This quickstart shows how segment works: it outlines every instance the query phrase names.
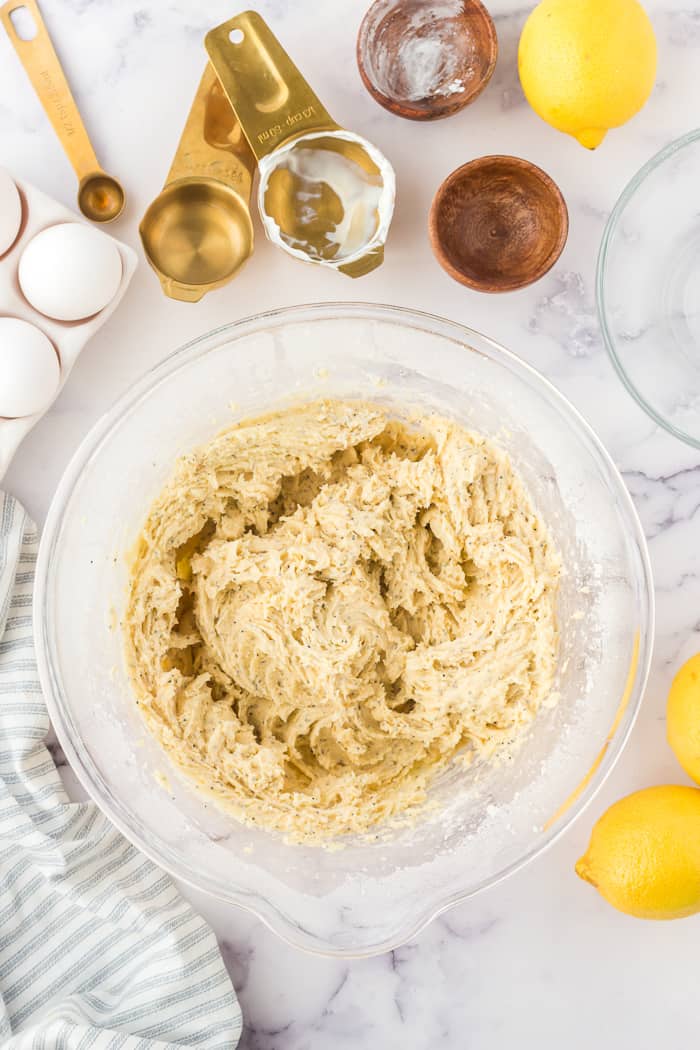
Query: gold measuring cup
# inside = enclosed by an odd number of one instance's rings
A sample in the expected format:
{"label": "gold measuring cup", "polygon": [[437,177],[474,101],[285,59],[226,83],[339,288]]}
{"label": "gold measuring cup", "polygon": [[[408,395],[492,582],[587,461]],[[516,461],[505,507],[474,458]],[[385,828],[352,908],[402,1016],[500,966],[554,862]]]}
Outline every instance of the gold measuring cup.
{"label": "gold measuring cup", "polygon": [[139,230],[148,261],[157,274],[166,295],[180,301],[197,302],[204,294],[230,281],[253,251],[253,230],[249,207],[255,160],[213,69],[208,62],[163,188],[144,215]]}
{"label": "gold measuring cup", "polygon": [[[62,68],[35,0],[9,0],[0,9],[0,18],[43,107],[79,180],[78,205],[84,216],[93,222],[106,223],[115,219],[122,213],[125,203],[125,193],[120,183],[101,169]],[[36,32],[32,39],[22,39],[10,16],[24,8],[33,20]]]}
{"label": "gold measuring cup", "polygon": [[387,159],[367,140],[341,128],[331,117],[261,17],[250,10],[235,17],[206,34],[205,44],[212,64],[258,162],[260,175],[258,201],[264,228],[269,239],[297,258],[331,267],[355,278],[370,271],[383,261],[384,245],[394,209],[395,175]]}

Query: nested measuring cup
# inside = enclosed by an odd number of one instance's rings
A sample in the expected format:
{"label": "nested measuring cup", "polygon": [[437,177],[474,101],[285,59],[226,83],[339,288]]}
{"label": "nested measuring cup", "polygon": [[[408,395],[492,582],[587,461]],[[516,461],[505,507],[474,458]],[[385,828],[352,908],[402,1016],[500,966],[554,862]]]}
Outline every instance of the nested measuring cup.
{"label": "nested measuring cup", "polygon": [[259,165],[258,205],[267,238],[293,256],[358,277],[381,264],[395,200],[395,177],[391,165],[378,149],[362,137],[340,127],[329,114],[259,14],[248,11],[229,20],[207,34],[205,44],[213,66]]}
{"label": "nested measuring cup", "polygon": [[199,301],[207,292],[222,286],[232,279],[253,251],[253,229],[249,207],[255,160],[212,67],[207,63],[171,167],[162,190],[146,211],[139,228],[146,257],[157,275],[165,294],[174,299],[191,302]]}

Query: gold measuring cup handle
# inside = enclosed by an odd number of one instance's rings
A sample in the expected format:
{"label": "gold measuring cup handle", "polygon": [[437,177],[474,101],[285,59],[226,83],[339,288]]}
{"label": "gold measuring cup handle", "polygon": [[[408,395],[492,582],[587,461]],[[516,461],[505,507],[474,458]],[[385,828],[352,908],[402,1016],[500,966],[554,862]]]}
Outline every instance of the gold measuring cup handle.
{"label": "gold measuring cup handle", "polygon": [[[43,107],[79,179],[98,173],[101,169],[38,7],[36,0],[8,0],[0,9],[0,18]],[[18,35],[10,16],[14,11],[24,8],[30,13],[37,30],[36,35],[30,40],[23,39]]]}
{"label": "gold measuring cup handle", "polygon": [[306,133],[334,130],[338,127],[264,21],[256,12],[248,11],[233,18],[209,32],[204,41],[212,64],[258,161],[290,139]]}
{"label": "gold measuring cup handle", "polygon": [[208,61],[196,93],[170,169],[165,181],[165,186],[181,178],[219,178],[237,190],[245,202],[249,201],[256,165],[256,161],[214,70]]}

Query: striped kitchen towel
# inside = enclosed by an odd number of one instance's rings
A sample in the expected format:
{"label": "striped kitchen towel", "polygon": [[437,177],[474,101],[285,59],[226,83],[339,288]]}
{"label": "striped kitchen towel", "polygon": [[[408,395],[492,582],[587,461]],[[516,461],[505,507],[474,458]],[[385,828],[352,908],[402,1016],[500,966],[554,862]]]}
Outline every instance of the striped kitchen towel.
{"label": "striped kitchen towel", "polygon": [[0,1046],[5,1050],[85,1050],[92,1047],[102,1050],[162,1050],[173,1047],[235,1048],[241,1031],[241,1014],[212,931],[181,897],[168,877],[130,845],[92,803],[71,804],[43,741],[50,726],[37,675],[32,636],[32,592],[37,546],[36,530],[16,501],[0,492]]}

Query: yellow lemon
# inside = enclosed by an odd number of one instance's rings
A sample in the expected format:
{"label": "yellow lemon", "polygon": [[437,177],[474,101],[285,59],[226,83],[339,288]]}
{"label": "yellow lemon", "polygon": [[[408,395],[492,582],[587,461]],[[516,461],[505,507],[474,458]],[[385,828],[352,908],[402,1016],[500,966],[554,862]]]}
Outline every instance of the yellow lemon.
{"label": "yellow lemon", "polygon": [[700,784],[700,652],[687,661],[679,671],[674,679],[669,693],[667,705],[667,735],[668,741],[682,767],[690,777]]}
{"label": "yellow lemon", "polygon": [[620,911],[640,918],[655,919],[674,919],[700,912],[700,789],[683,786],[658,786],[639,791],[622,799],[609,808],[594,826],[587,851],[575,866],[577,874],[597,888],[603,897]]}
{"label": "yellow lemon", "polygon": [[637,0],[542,0],[528,18],[520,39],[518,60],[521,83],[527,99],[538,115],[555,128],[573,136],[585,147],[592,149],[599,145],[609,129],[623,125],[642,108],[654,86],[657,56],[654,32],[647,14]]}

